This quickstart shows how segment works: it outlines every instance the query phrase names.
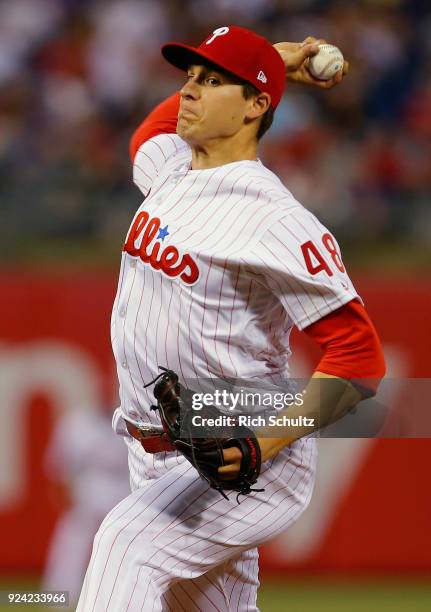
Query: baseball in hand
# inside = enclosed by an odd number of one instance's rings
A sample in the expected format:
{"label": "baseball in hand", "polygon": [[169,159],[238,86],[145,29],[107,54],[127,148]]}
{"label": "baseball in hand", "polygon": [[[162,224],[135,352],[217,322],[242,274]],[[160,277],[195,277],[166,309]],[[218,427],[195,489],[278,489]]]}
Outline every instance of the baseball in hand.
{"label": "baseball in hand", "polygon": [[339,70],[343,68],[344,60],[342,53],[336,46],[329,44],[319,44],[319,52],[314,56],[309,59],[308,69],[314,77],[320,80],[326,81],[332,78]]}

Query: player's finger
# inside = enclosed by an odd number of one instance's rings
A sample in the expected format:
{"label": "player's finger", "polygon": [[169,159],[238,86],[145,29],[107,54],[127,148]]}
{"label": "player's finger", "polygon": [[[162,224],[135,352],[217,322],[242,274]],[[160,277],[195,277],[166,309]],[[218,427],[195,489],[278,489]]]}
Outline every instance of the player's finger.
{"label": "player's finger", "polygon": [[304,46],[313,43],[318,44],[316,45],[322,44],[326,44],[326,40],[324,39],[317,38],[312,36],[308,36],[302,41],[301,46]]}
{"label": "player's finger", "polygon": [[236,479],[240,472],[240,464],[231,464],[231,465],[220,467],[218,470],[218,474],[220,478],[221,479],[223,480]]}
{"label": "player's finger", "polygon": [[318,46],[314,43],[299,48],[295,51],[280,51],[280,53],[284,62],[287,72],[292,72],[297,70],[304,62],[306,60],[314,55],[318,52]]}
{"label": "player's finger", "polygon": [[349,63],[346,61],[344,61],[343,66],[343,68],[336,73],[333,78],[326,82],[327,84],[326,88],[330,88],[335,86],[339,84],[343,79],[343,78],[347,73],[348,75],[349,67]]}
{"label": "player's finger", "polygon": [[242,456],[241,451],[236,447],[232,447],[223,450],[223,457],[225,462],[224,466],[219,467],[218,471],[219,475],[222,479],[233,479],[237,477],[240,471]]}
{"label": "player's finger", "polygon": [[328,89],[333,85],[329,81],[325,81],[318,79],[313,76],[309,70],[307,65],[305,64],[302,71],[302,75],[301,82],[307,85],[312,85],[318,88],[323,89]]}
{"label": "player's finger", "polygon": [[337,85],[342,82],[343,76],[343,70],[339,70],[332,78],[327,81],[323,82],[325,83],[325,89],[329,89]]}
{"label": "player's finger", "polygon": [[299,64],[306,59],[315,55],[319,52],[319,47],[317,42],[313,42],[306,45],[305,45],[298,50],[297,55],[298,59],[300,59],[300,60]]}
{"label": "player's finger", "polygon": [[334,81],[334,84],[337,84],[341,82],[343,78],[343,70],[341,69],[335,74],[332,80]]}
{"label": "player's finger", "polygon": [[318,88],[326,90],[330,89],[335,86],[339,84],[342,80],[343,76],[342,70],[336,73],[331,79],[327,80],[321,80],[314,77],[309,71],[307,67],[303,71],[307,73],[304,76],[303,82],[306,84],[315,86]]}
{"label": "player's finger", "polygon": [[242,458],[242,454],[239,448],[235,447],[229,447],[231,448],[227,448],[223,449],[223,456],[225,464],[224,468],[230,464],[233,464],[240,463]]}

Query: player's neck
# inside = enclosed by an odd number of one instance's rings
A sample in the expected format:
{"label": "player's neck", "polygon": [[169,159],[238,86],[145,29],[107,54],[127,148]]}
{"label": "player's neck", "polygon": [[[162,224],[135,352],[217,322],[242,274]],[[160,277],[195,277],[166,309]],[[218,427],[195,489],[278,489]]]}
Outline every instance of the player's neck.
{"label": "player's neck", "polygon": [[254,140],[243,144],[235,143],[230,139],[222,139],[203,145],[191,145],[192,151],[192,170],[207,169],[221,166],[229,163],[246,160],[251,160],[255,161],[257,158],[257,142]]}

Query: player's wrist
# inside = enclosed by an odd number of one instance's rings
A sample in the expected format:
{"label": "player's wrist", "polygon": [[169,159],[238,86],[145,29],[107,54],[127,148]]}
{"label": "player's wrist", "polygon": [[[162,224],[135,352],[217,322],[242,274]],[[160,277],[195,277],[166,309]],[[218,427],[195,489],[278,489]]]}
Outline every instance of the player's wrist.
{"label": "player's wrist", "polygon": [[287,446],[291,444],[295,440],[292,438],[279,438],[267,437],[265,434],[265,430],[258,433],[258,440],[261,452],[261,459],[262,463],[269,460],[273,459],[277,454]]}

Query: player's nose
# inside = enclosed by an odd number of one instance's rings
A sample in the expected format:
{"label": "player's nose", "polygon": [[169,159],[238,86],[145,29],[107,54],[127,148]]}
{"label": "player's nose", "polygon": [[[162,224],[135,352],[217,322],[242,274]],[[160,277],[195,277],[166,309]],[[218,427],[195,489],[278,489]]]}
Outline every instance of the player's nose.
{"label": "player's nose", "polygon": [[180,91],[180,95],[185,98],[198,99],[200,94],[200,90],[198,82],[191,76],[184,84]]}

